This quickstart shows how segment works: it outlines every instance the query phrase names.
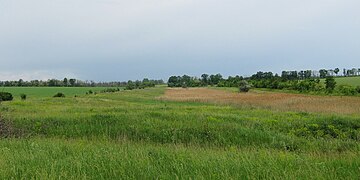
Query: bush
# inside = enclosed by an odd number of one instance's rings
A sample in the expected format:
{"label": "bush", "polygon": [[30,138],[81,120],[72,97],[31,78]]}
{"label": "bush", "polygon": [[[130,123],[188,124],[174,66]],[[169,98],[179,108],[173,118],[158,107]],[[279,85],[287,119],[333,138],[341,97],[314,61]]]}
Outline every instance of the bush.
{"label": "bush", "polygon": [[62,93],[58,93],[53,96],[54,97],[60,97],[64,98],[65,96],[66,95]]}
{"label": "bush", "polygon": [[357,92],[356,88],[352,87],[353,86],[344,85],[340,85],[339,87],[338,85],[337,92],[340,93],[342,95],[350,96],[353,95],[357,94]]}
{"label": "bush", "polygon": [[21,100],[26,100],[27,99],[27,95],[25,94],[20,94]]}
{"label": "bush", "polygon": [[[113,93],[121,90],[118,88],[117,89],[113,88],[108,88],[103,90],[102,89],[101,93]],[[95,94],[96,94],[96,93],[95,92]]]}
{"label": "bush", "polygon": [[244,80],[240,82],[239,87],[239,91],[242,92],[248,92],[249,91],[251,86],[249,84],[247,81]]}
{"label": "bush", "polygon": [[360,86],[357,86],[356,89],[357,93],[360,93]]}
{"label": "bush", "polygon": [[13,99],[13,97],[11,93],[5,92],[0,92],[0,101],[12,101]]}

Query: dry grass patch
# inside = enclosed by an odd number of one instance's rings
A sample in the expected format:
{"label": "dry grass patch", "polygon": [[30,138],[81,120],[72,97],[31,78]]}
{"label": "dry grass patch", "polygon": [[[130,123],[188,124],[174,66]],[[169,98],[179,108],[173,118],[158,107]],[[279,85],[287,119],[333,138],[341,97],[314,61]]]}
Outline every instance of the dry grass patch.
{"label": "dry grass patch", "polygon": [[260,92],[238,93],[221,90],[210,89],[206,88],[191,88],[187,89],[179,88],[167,89],[165,94],[160,98],[166,100],[196,102],[207,102],[233,105],[249,107],[267,108],[268,109],[283,111],[289,111],[312,112],[320,113],[343,114],[360,114],[360,97],[349,97],[327,96],[317,96],[285,93],[269,92]]}

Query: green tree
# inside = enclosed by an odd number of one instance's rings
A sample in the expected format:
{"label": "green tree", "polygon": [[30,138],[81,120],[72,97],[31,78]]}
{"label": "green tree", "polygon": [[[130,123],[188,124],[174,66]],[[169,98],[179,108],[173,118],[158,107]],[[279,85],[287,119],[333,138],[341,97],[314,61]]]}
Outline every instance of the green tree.
{"label": "green tree", "polygon": [[201,82],[203,86],[205,86],[209,84],[209,75],[207,74],[202,74],[201,77]]}
{"label": "green tree", "polygon": [[333,92],[333,90],[334,90],[336,86],[336,82],[334,78],[335,77],[329,76],[327,76],[325,81],[326,89],[328,92]]}
{"label": "green tree", "polygon": [[328,71],[324,69],[320,69],[322,70],[319,70],[320,76],[320,78],[326,78]]}
{"label": "green tree", "polygon": [[69,82],[71,86],[75,86],[76,80],[77,79],[70,79]]}
{"label": "green tree", "polygon": [[248,82],[246,80],[242,80],[239,85],[239,91],[242,92],[248,92],[250,90],[250,86]]}
{"label": "green tree", "polygon": [[336,75],[337,76],[340,71],[340,69],[338,68],[336,68],[335,67],[334,72]]}
{"label": "green tree", "polygon": [[66,78],[63,79],[63,84],[64,86],[68,86],[68,79]]}

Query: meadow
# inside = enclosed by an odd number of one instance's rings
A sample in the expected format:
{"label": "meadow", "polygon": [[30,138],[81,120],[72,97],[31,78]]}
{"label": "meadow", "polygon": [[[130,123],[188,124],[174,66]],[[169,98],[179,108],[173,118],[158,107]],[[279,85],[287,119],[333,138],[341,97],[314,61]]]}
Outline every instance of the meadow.
{"label": "meadow", "polygon": [[[308,109],[285,109],[275,104],[263,104],[257,101],[253,104],[215,101],[229,96],[229,100],[239,96],[234,92],[217,89],[199,89],[204,92],[200,99],[194,99],[189,92],[195,89],[178,89],[176,93],[165,87],[157,87],[148,89],[84,95],[88,89],[67,88],[69,95],[65,98],[52,98],[53,90],[47,96],[39,92],[26,92],[27,89],[14,88],[12,92],[32,94],[32,97],[24,101],[17,99],[11,102],[2,102],[0,109],[0,153],[0,179],[119,179],[123,178],[140,179],[309,179],[359,179],[360,169],[360,116],[356,109],[349,113],[339,113],[331,106],[325,111],[327,105],[323,107],[324,112],[312,111]],[[352,97],[341,102],[345,103],[352,102],[351,106],[358,105],[359,100]],[[238,102],[250,97],[248,102],[258,100],[250,92]],[[270,95],[280,99],[283,94],[272,93]],[[47,91],[48,89],[37,88],[38,91]],[[292,104],[301,102],[294,100]],[[75,93],[82,96],[74,97]],[[264,98],[262,94],[258,99]],[[315,103],[311,100],[307,103]]]}
{"label": "meadow", "polygon": [[29,98],[36,98],[51,97],[57,93],[60,92],[64,93],[66,97],[67,96],[84,95],[90,90],[93,91],[100,91],[106,88],[104,87],[2,87],[1,86],[0,91],[9,92],[13,95],[15,99],[20,99],[20,95],[22,94],[26,94],[28,99]]}
{"label": "meadow", "polygon": [[[360,86],[360,76],[356,76],[354,77],[335,77],[336,83],[339,85],[348,85],[353,86],[355,87]],[[325,82],[325,79],[320,80],[323,82]]]}

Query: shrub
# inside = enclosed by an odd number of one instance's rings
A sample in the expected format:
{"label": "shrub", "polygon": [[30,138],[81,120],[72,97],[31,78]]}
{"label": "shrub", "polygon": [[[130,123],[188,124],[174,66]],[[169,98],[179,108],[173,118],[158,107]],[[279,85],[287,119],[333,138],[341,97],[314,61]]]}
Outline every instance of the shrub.
{"label": "shrub", "polygon": [[357,93],[360,93],[360,86],[357,86],[356,89]]}
{"label": "shrub", "polygon": [[0,92],[0,101],[12,101],[13,99],[13,97],[11,93],[5,92]]}
{"label": "shrub", "polygon": [[244,80],[242,80],[239,85],[239,91],[242,92],[248,92],[249,91],[251,86],[250,86],[248,82]]}
{"label": "shrub", "polygon": [[59,92],[59,93],[56,94],[52,97],[60,97],[64,98],[65,96],[65,94]]}
{"label": "shrub", "polygon": [[26,100],[27,99],[27,95],[25,94],[20,94],[21,100]]}
{"label": "shrub", "polygon": [[345,95],[349,96],[354,95],[357,93],[356,88],[353,87],[348,85],[340,85],[339,87],[338,85],[337,92],[340,93],[341,95]]}
{"label": "shrub", "polygon": [[[118,88],[117,89],[113,88],[109,88],[102,90],[101,93],[111,93],[116,92],[121,90]],[[96,94],[96,93],[95,92],[95,94]]]}
{"label": "shrub", "polygon": [[327,76],[325,82],[326,90],[330,93],[332,93],[336,86],[336,82],[334,78],[335,77],[329,76]]}

